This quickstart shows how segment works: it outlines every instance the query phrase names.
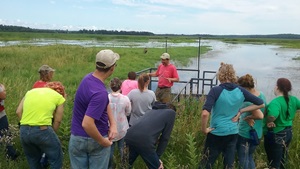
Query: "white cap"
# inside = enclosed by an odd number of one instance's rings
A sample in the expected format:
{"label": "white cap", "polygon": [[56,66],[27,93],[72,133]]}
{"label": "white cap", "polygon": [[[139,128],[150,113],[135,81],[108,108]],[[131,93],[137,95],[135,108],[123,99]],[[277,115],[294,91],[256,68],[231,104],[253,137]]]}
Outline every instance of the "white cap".
{"label": "white cap", "polygon": [[99,66],[101,65],[96,64],[97,66],[97,67],[105,69],[105,68],[109,68],[110,67],[114,64],[115,64],[117,60],[119,60],[120,57],[118,53],[114,53],[112,50],[106,49],[105,50],[101,50],[101,51],[97,53],[96,58],[96,63],[98,62],[100,62],[105,65],[103,66]]}
{"label": "white cap", "polygon": [[168,53],[164,53],[161,55],[161,59],[170,59],[170,55]]}

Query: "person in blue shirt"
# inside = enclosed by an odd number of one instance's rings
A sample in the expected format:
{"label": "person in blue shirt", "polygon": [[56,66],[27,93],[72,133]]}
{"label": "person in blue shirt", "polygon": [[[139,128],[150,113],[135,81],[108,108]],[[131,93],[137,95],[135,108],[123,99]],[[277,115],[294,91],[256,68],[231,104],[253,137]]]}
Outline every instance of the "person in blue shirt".
{"label": "person in blue shirt", "polygon": [[[255,96],[245,89],[241,87],[236,84],[236,76],[234,68],[231,64],[226,64],[222,62],[217,74],[217,77],[221,84],[212,88],[209,92],[206,98],[205,104],[204,104],[201,116],[201,131],[207,135],[204,148],[203,156],[200,163],[199,168],[200,169],[204,168],[209,169],[213,168],[213,164],[217,159],[220,153],[222,153],[224,161],[223,162],[224,168],[229,169],[234,168],[233,164],[234,164],[236,146],[238,135],[238,123],[231,120],[236,116],[242,113],[255,110],[264,107],[264,103],[263,100]],[[251,102],[253,104],[247,107],[240,109],[245,101]],[[208,122],[210,118],[210,123],[208,128]]]}

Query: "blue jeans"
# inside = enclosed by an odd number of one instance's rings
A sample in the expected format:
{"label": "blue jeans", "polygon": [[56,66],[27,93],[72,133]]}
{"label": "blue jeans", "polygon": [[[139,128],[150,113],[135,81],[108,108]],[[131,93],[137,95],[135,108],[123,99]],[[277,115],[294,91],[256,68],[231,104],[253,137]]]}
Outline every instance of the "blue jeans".
{"label": "blue jeans", "polygon": [[238,134],[234,134],[225,136],[217,136],[210,133],[208,133],[206,138],[204,150],[204,155],[200,163],[199,168],[200,169],[209,169],[213,168],[213,165],[221,152],[223,156],[223,168],[230,169],[231,169],[235,166],[233,166],[235,158],[236,145],[238,136]]}
{"label": "blue jeans", "polygon": [[120,153],[121,161],[123,161],[123,157],[124,143],[124,138],[123,138],[119,140],[115,142],[114,141],[111,147],[110,158],[109,163],[109,167],[107,168],[112,168],[113,166],[113,161],[114,149],[117,144],[119,152]]}
{"label": "blue jeans", "polygon": [[34,169],[38,169],[42,168],[40,161],[43,152],[47,155],[50,166],[50,168],[57,169],[58,169],[62,168],[63,162],[63,154],[60,142],[52,127],[50,126],[45,127],[47,128],[42,129],[38,126],[30,126],[22,125],[20,128],[20,133],[21,143],[28,162],[30,166],[30,168]]}
{"label": "blue jeans", "polygon": [[244,169],[256,169],[254,160],[253,155],[257,146],[252,144],[251,143],[250,139],[245,138],[239,135],[238,137],[237,146],[237,152],[239,164],[239,168]]}
{"label": "blue jeans", "polygon": [[132,168],[134,162],[139,155],[141,156],[143,160],[146,164],[149,169],[158,169],[160,165],[159,157],[158,156],[155,149],[153,150],[147,150],[147,152],[144,148],[140,147],[137,147],[133,145],[128,145],[129,149],[129,168]]}
{"label": "blue jeans", "polygon": [[84,137],[71,135],[69,143],[69,153],[71,165],[72,169],[106,169],[108,168],[110,153],[110,146],[108,147],[104,147],[102,146],[97,142],[93,139],[89,137]]}
{"label": "blue jeans", "polygon": [[[0,137],[2,137],[4,133],[5,134],[7,135],[5,136],[11,137],[11,136],[8,130],[9,128],[8,120],[6,115],[0,118]],[[17,153],[13,146],[12,147],[12,143],[8,143],[10,142],[6,143],[6,153],[7,157],[13,160],[15,160],[17,157]]]}
{"label": "blue jeans", "polygon": [[288,168],[287,165],[287,161],[288,149],[290,142],[291,144],[292,136],[292,128],[290,127],[286,127],[285,129],[277,133],[273,133],[270,131],[268,131],[267,135],[264,136],[264,143],[265,149],[270,167],[272,168],[281,169]]}

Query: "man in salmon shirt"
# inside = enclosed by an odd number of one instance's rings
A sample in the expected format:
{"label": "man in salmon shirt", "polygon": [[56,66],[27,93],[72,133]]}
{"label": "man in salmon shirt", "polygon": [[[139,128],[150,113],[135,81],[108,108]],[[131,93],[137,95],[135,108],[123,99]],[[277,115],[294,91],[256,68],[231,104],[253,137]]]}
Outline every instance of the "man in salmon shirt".
{"label": "man in salmon shirt", "polygon": [[147,74],[151,77],[158,77],[158,85],[155,93],[156,93],[157,102],[158,101],[165,103],[170,102],[171,98],[171,87],[173,86],[173,82],[178,82],[179,80],[179,78],[177,70],[175,66],[176,65],[171,64],[170,61],[170,55],[167,53],[163,53],[161,56],[161,63],[158,67],[156,72],[150,73]]}

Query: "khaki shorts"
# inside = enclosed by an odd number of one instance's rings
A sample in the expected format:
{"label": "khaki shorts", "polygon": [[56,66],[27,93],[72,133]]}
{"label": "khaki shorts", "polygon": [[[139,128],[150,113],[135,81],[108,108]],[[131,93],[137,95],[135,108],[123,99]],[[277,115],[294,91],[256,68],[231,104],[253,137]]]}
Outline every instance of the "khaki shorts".
{"label": "khaki shorts", "polygon": [[157,101],[164,103],[166,103],[170,102],[171,98],[171,88],[159,88],[159,86],[156,90],[156,93],[155,91]]}

